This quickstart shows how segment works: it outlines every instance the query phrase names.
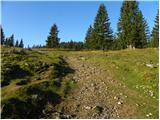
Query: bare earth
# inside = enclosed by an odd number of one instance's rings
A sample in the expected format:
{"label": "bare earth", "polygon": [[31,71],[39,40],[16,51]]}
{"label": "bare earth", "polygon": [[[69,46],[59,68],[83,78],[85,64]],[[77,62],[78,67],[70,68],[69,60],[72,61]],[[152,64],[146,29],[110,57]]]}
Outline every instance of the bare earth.
{"label": "bare earth", "polygon": [[[140,117],[138,114],[138,104],[128,104],[127,100],[129,94],[133,95],[137,94],[133,91],[129,90],[125,85],[114,79],[112,77],[108,71],[104,70],[97,66],[95,66],[89,63],[85,62],[85,58],[81,57],[73,57],[69,56],[71,57],[65,57],[66,63],[67,61],[71,68],[75,70],[74,74],[70,74],[65,77],[65,80],[72,80],[76,82],[76,86],[71,92],[65,101],[60,104],[60,113],[63,113],[65,119],[66,118],[78,118],[85,119],[96,118],[100,119],[117,118],[135,118]],[[55,116],[55,113],[52,115]]]}

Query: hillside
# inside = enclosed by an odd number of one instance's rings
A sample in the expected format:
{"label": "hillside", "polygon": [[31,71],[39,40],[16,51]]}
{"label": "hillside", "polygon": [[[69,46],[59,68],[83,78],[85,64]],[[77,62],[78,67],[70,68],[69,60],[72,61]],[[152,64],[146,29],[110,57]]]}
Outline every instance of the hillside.
{"label": "hillside", "polygon": [[2,94],[1,92],[2,99],[1,112],[2,118],[159,118],[158,104],[159,98],[158,87],[158,49],[140,49],[132,50],[110,51],[106,52],[100,51],[67,51],[41,48],[43,49],[17,49],[2,48],[1,54],[2,60],[2,79],[1,83],[2,87]]}

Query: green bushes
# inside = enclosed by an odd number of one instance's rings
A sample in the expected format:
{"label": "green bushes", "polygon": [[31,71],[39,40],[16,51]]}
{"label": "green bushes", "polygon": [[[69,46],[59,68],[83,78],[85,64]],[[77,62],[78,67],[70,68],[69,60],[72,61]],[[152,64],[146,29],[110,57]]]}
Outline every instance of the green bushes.
{"label": "green bushes", "polygon": [[30,80],[24,79],[19,81],[15,84],[18,85],[26,85],[29,81]]}

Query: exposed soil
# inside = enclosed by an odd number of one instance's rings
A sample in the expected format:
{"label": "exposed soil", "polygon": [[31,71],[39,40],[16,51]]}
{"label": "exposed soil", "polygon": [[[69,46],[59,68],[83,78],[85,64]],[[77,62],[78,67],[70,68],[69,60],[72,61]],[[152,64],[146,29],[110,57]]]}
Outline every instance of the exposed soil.
{"label": "exposed soil", "polygon": [[[54,117],[58,115],[52,114],[52,117],[57,118],[73,118],[90,119],[92,118],[96,119],[121,118],[132,118],[133,115],[135,110],[135,105],[131,106],[125,105],[125,102],[128,96],[124,94],[124,92],[123,91],[127,89],[125,85],[116,80],[114,80],[108,71],[104,70],[99,67],[86,62],[84,57],[65,57],[66,62],[70,65],[71,68],[75,70],[75,74],[70,74],[64,78],[66,79],[64,80],[71,80],[75,81],[76,85],[76,86],[71,92],[68,96],[67,99],[58,106],[58,107],[62,108],[59,111],[60,117]],[[119,89],[118,93],[117,91],[112,88]],[[130,92],[134,94],[134,93],[130,91]]]}

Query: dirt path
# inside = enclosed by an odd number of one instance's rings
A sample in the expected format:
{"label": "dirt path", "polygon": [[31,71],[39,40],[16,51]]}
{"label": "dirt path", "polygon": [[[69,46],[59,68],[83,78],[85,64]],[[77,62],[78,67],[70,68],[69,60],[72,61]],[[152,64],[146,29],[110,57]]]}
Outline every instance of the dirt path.
{"label": "dirt path", "polygon": [[[132,114],[132,110],[134,111],[134,109],[131,110],[130,106],[125,106],[124,103],[128,96],[121,92],[122,91],[127,87],[121,83],[118,82],[111,77],[108,72],[97,67],[85,62],[85,58],[82,57],[78,58],[72,57],[68,57],[64,59],[67,61],[71,68],[75,69],[75,73],[72,75],[68,75],[65,79],[71,80],[71,79],[75,81],[76,82],[76,86],[65,102],[62,102],[61,107],[61,111],[64,115],[65,114],[69,116],[64,118],[82,118],[80,119],[86,118],[90,119],[91,118],[105,119],[110,118],[121,118],[129,116],[131,117],[132,116],[125,112],[130,109],[130,114]],[[117,92],[112,88],[118,88],[121,89]],[[123,114],[121,114],[122,112],[123,110]]]}

